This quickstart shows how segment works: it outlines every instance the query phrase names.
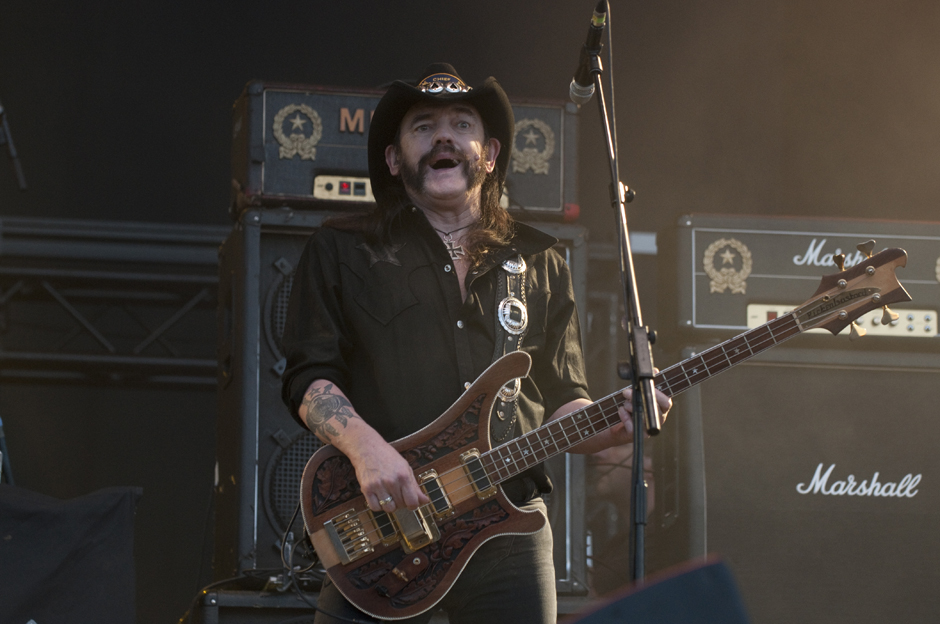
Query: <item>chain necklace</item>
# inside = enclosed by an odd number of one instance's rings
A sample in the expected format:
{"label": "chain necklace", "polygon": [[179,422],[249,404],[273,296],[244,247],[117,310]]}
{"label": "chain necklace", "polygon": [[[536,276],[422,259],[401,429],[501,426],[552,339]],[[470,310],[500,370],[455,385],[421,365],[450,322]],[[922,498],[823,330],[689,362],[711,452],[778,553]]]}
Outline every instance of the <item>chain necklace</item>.
{"label": "chain necklace", "polygon": [[443,242],[444,242],[449,255],[454,262],[462,260],[462,256],[466,256],[466,252],[463,246],[456,243],[452,236],[452,234],[471,227],[475,223],[471,223],[462,227],[446,232],[437,228],[433,228],[434,230],[443,235]]}

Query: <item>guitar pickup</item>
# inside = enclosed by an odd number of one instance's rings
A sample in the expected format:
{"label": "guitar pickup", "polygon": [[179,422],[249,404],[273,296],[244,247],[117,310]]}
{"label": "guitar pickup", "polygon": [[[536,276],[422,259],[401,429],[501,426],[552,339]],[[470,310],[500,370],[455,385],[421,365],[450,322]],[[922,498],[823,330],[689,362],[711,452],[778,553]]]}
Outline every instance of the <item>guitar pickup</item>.
{"label": "guitar pickup", "polygon": [[357,512],[353,508],[346,512],[326,521],[323,526],[326,533],[329,537],[340,560],[346,565],[374,551]]}
{"label": "guitar pickup", "polygon": [[479,499],[484,500],[496,494],[497,488],[490,480],[482,463],[478,449],[473,449],[462,454],[460,458],[465,472],[473,487]]}
{"label": "guitar pickup", "polygon": [[425,507],[420,507],[416,512],[408,509],[397,509],[389,516],[395,528],[400,535],[403,549],[406,553],[412,553],[440,539],[440,532],[434,521],[432,512]]}
{"label": "guitar pickup", "polygon": [[379,532],[383,545],[395,545],[398,541],[398,533],[389,515],[385,512],[374,512],[369,510],[372,519]]}
{"label": "guitar pickup", "polygon": [[431,470],[420,475],[418,479],[426,494],[430,500],[435,518],[440,519],[446,518],[454,513],[454,508],[446,492],[440,482],[438,474],[435,470]]}

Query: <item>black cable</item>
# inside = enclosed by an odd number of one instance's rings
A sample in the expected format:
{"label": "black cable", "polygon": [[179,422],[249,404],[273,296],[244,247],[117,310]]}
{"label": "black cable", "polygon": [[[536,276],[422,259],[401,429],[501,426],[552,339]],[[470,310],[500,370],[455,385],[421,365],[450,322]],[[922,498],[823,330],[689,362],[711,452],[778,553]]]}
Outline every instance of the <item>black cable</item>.
{"label": "black cable", "polygon": [[299,598],[316,611],[333,618],[353,624],[375,624],[375,620],[365,621],[357,619],[350,619],[322,609],[318,606],[318,602],[312,602],[302,590],[298,581],[297,574],[310,570],[319,562],[318,558],[309,566],[303,570],[293,571],[293,556],[295,548],[301,541],[305,541],[307,536],[305,523],[300,540],[291,543],[288,553],[288,560],[284,560],[284,552],[290,531],[301,508],[300,501],[297,506],[282,536],[281,551],[281,558],[288,581],[285,588],[292,587]]}
{"label": "black cable", "polygon": [[[293,554],[298,544],[306,539],[307,535],[305,526],[301,539],[290,543],[287,560],[285,557],[285,549],[288,542],[288,536],[300,510],[299,502],[282,536],[280,551],[283,569],[258,570],[244,571],[241,575],[211,583],[198,591],[187,610],[180,619],[178,624],[183,624],[188,621],[192,621],[191,615],[198,605],[198,601],[212,589],[249,578],[257,578],[279,570],[285,574],[286,582],[280,591],[285,591],[289,588],[293,588],[298,597],[315,611],[341,621],[353,624],[375,624],[376,620],[365,621],[358,619],[352,619],[321,609],[316,602],[311,601],[301,588],[298,575],[311,570],[320,561],[316,558],[311,565],[301,570],[294,571],[292,567]],[[279,623],[283,624],[298,623],[311,616],[305,615],[288,618]]]}
{"label": "black cable", "polygon": [[180,619],[178,624],[183,624],[187,621],[191,621],[191,614],[195,609],[200,598],[206,594],[212,589],[223,585],[243,580],[247,578],[251,578],[255,575],[244,572],[241,575],[213,582],[205,586],[199,590],[191,602],[189,607]]}
{"label": "black cable", "polygon": [[[292,570],[291,566],[285,558],[285,549],[288,542],[288,536],[292,527],[301,508],[301,504],[299,501],[282,535],[282,538],[279,550],[280,550],[280,557],[282,565],[286,570]],[[291,549],[291,556],[293,553],[293,546]]]}

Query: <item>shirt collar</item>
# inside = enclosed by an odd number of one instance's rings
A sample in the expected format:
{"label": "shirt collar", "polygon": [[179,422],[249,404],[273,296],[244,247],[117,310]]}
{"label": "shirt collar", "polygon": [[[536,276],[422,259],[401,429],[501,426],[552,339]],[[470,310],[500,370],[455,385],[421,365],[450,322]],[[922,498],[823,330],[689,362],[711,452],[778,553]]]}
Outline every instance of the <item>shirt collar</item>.
{"label": "shirt collar", "polygon": [[[508,245],[497,253],[497,255],[511,255],[517,253],[525,255],[532,255],[543,251],[555,245],[559,240],[525,223],[516,221],[513,235]],[[434,232],[422,210],[412,205],[407,205],[404,210],[405,214],[410,216],[411,225],[405,227],[413,227],[415,223],[420,223],[430,232]]]}

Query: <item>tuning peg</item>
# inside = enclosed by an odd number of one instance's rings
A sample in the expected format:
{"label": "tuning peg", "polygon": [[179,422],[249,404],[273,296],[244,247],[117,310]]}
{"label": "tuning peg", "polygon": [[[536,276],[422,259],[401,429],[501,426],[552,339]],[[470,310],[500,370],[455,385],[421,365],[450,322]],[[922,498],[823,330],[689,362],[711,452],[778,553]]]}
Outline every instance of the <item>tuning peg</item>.
{"label": "tuning peg", "polygon": [[899,314],[892,311],[885,305],[883,308],[884,311],[881,320],[881,325],[888,325],[893,322],[899,320]]}
{"label": "tuning peg", "polygon": [[854,320],[851,324],[850,334],[849,338],[853,341],[866,335],[867,331],[856,323]]}
{"label": "tuning peg", "polygon": [[872,257],[875,244],[875,240],[869,240],[864,242],[857,245],[856,248],[860,251],[864,253],[868,258]]}
{"label": "tuning peg", "polygon": [[845,253],[841,253],[833,257],[833,259],[838,268],[840,272],[846,270],[844,265],[846,257]]}

